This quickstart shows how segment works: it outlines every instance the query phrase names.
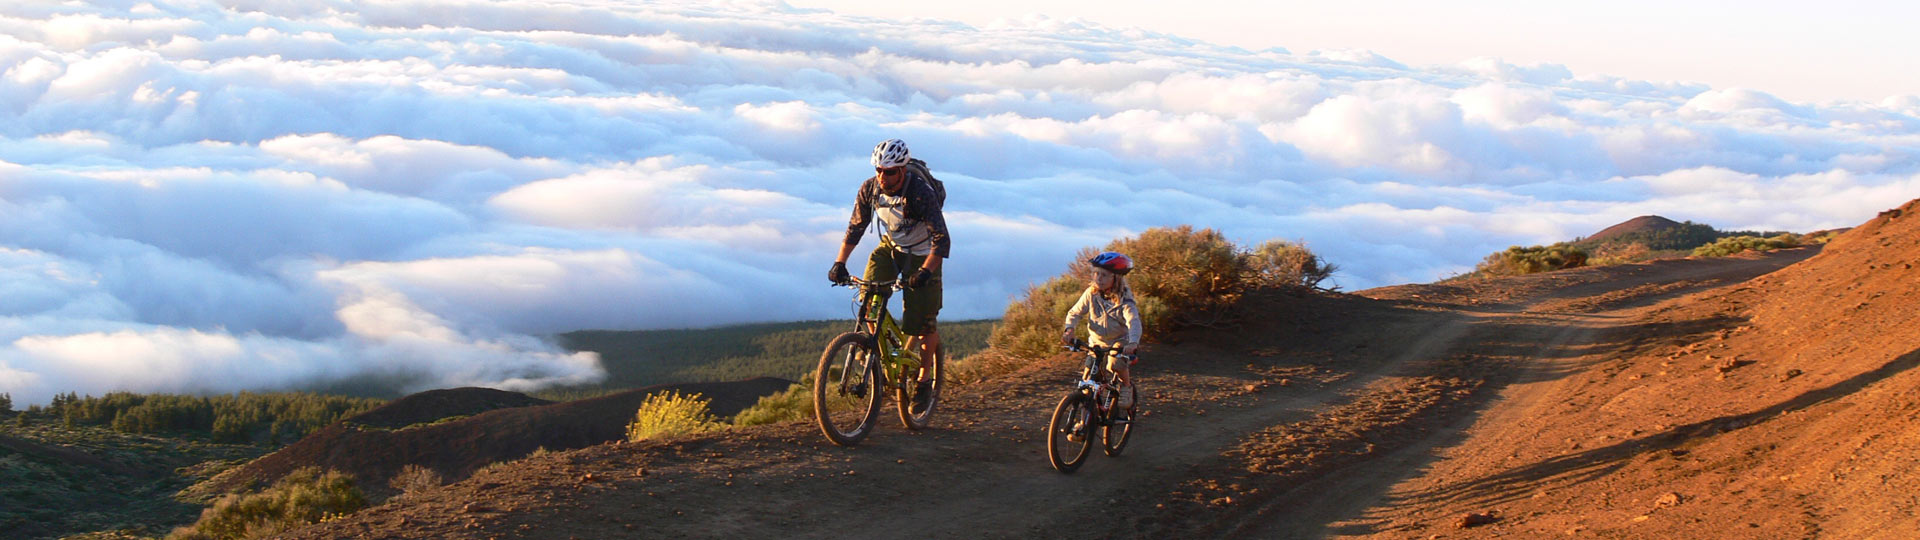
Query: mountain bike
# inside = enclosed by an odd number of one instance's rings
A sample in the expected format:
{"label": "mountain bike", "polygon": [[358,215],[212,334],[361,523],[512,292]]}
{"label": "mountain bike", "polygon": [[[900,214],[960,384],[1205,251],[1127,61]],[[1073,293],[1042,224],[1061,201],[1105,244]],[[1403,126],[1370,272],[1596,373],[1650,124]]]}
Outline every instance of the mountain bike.
{"label": "mountain bike", "polygon": [[[1116,375],[1104,367],[1109,355],[1119,354],[1119,348],[1094,346],[1077,339],[1067,349],[1086,353],[1081,374],[1073,389],[1062,398],[1054,412],[1048,428],[1047,446],[1050,463],[1057,471],[1070,474],[1082,465],[1091,448],[1096,429],[1102,442],[1103,454],[1117,457],[1125,447],[1137,423],[1138,394],[1136,381],[1122,388],[1117,385]],[[1113,407],[1124,390],[1132,398],[1131,405],[1125,409]],[[1134,357],[1121,355],[1121,359],[1131,362],[1135,361]]]}
{"label": "mountain bike", "polygon": [[[895,280],[874,282],[852,277],[848,283],[835,285],[855,287],[860,291],[855,300],[857,319],[853,330],[839,335],[829,342],[814,373],[813,402],[818,424],[829,440],[839,446],[853,446],[866,437],[878,422],[882,393],[891,394],[898,405],[900,419],[904,427],[913,430],[925,429],[938,403],[943,380],[943,350],[936,346],[932,359],[924,361],[918,351],[905,346],[907,337],[887,309],[884,291],[906,289]],[[917,372],[924,363],[928,368],[931,386],[921,393],[917,387]]]}

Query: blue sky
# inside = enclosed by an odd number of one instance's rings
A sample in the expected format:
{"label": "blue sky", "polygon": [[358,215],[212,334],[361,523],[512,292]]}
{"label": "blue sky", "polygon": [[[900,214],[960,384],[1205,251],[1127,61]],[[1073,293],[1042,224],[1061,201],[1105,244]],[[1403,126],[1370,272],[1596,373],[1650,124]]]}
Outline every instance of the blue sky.
{"label": "blue sky", "polygon": [[1483,55],[1437,64],[1357,48],[1250,47],[1088,19],[1025,16],[986,22],[848,14],[776,3],[575,2],[542,5],[461,0],[184,0],[173,2],[13,2],[0,7],[0,390],[32,404],[58,391],[222,391],[295,387],[371,373],[411,377],[421,386],[484,385],[521,389],[599,379],[597,358],[558,350],[542,337],[571,329],[684,327],[845,316],[848,293],[823,283],[873,143],[899,136],[947,183],[954,240],[944,317],[993,317],[1026,286],[1062,271],[1075,251],[1159,225],[1214,226],[1244,244],[1275,238],[1302,241],[1344,269],[1335,280],[1348,289],[1431,280],[1463,271],[1491,251],[1576,237],[1638,215],[1657,214],[1733,228],[1808,230],[1850,225],[1920,195],[1920,96],[1800,101],[1759,89],[1672,78],[1641,79]]}

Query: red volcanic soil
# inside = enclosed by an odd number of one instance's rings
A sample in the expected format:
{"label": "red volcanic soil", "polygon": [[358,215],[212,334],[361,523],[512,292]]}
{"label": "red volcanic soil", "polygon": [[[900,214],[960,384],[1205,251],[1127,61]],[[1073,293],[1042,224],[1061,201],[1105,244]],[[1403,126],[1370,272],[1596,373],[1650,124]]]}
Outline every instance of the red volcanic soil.
{"label": "red volcanic soil", "polygon": [[[1920,204],[1917,200],[1854,229],[1824,247],[1585,268],[1542,274],[1391,287],[1345,294],[1256,293],[1243,302],[1240,327],[1187,332],[1173,345],[1150,345],[1136,367],[1145,411],[1135,438],[1120,457],[1095,456],[1073,476],[1052,471],[1043,452],[1047,418],[1075,369],[1070,356],[1042,359],[1008,374],[953,390],[929,429],[910,433],[889,421],[857,448],[833,447],[806,421],[663,440],[605,444],[534,456],[293,533],[298,538],[930,537],[935,538],[1625,538],[1629,539],[1920,538],[1920,353]],[[447,438],[441,445],[473,445],[477,441]]]}
{"label": "red volcanic soil", "polygon": [[735,382],[666,384],[647,387],[591,399],[554,403],[511,392],[481,388],[460,388],[417,393],[322,429],[288,447],[221,474],[189,490],[196,493],[220,493],[269,483],[300,467],[313,466],[350,473],[362,488],[376,495],[389,495],[388,481],[407,465],[425,466],[450,481],[462,479],[488,464],[521,458],[539,449],[554,451],[581,448],[625,439],[626,426],[647,396],[661,392],[697,393],[710,400],[710,409],[718,416],[732,416],[764,396],[786,390],[792,381],[765,377]]}

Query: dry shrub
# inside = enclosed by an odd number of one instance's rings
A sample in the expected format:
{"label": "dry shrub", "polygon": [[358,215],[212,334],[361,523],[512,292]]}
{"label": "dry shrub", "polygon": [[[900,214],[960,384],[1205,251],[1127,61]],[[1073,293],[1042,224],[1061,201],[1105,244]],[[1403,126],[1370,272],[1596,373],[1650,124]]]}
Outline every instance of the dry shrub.
{"label": "dry shrub", "polygon": [[1767,251],[1778,249],[1797,247],[1801,245],[1801,240],[1794,234],[1781,234],[1776,236],[1766,238],[1745,235],[1722,238],[1710,244],[1703,245],[1693,250],[1692,256],[1716,257],[1731,255],[1747,251]]}
{"label": "dry shrub", "polygon": [[1044,356],[1059,348],[1059,337],[1063,332],[1062,323],[1067,312],[1085,289],[1087,281],[1067,275],[1054,277],[1042,285],[1029,287],[1023,297],[1009,304],[1000,322],[994,326],[988,341],[990,348],[1018,356],[1030,358]]}
{"label": "dry shrub", "polygon": [[811,376],[807,376],[784,391],[762,397],[752,406],[735,415],[731,422],[736,426],[751,426],[811,418],[813,414],[811,395]]}
{"label": "dry shrub", "polygon": [[1491,254],[1476,267],[1472,275],[1483,276],[1522,275],[1585,266],[1588,258],[1587,252],[1581,248],[1564,242],[1546,246],[1533,246],[1529,247],[1513,246],[1504,251]]}
{"label": "dry shrub", "polygon": [[1027,291],[1008,306],[1001,322],[995,326],[988,340],[993,353],[976,360],[970,357],[961,372],[980,377],[1012,369],[1012,359],[1041,357],[1058,351],[1064,316],[1091,283],[1092,268],[1086,261],[1100,251],[1116,251],[1132,257],[1136,267],[1127,277],[1141,309],[1146,341],[1156,341],[1178,327],[1230,325],[1233,317],[1231,307],[1247,291],[1263,287],[1316,288],[1337,269],[1299,243],[1269,240],[1250,252],[1237,247],[1217,230],[1184,226],[1151,228],[1134,237],[1114,240],[1102,249],[1084,248],[1068,266],[1067,272]]}
{"label": "dry shrub", "polygon": [[677,390],[649,395],[637,411],[634,420],[628,425],[628,440],[636,442],[650,438],[704,432],[726,427],[713,417],[710,411],[710,401],[699,394],[681,395]]}
{"label": "dry shrub", "polygon": [[352,513],[367,506],[368,502],[349,476],[337,471],[322,473],[315,467],[305,467],[291,472],[262,493],[243,495],[229,495],[202,512],[200,519],[192,526],[175,529],[167,540],[236,539],[267,538],[297,528]]}
{"label": "dry shrub", "polygon": [[1029,363],[1030,359],[1012,354],[1004,350],[995,348],[988,348],[962,358],[949,364],[946,380],[958,384],[971,384],[999,374],[1011,372]]}
{"label": "dry shrub", "polygon": [[1247,254],[1251,283],[1253,287],[1298,288],[1315,289],[1339,269],[1312,252],[1302,243],[1279,240],[1269,240]]}
{"label": "dry shrub", "polygon": [[404,495],[411,495],[442,486],[443,480],[440,474],[429,468],[416,464],[405,465],[389,482],[389,487],[400,492]]}
{"label": "dry shrub", "polygon": [[[1118,239],[1108,244],[1105,250],[1124,253],[1134,260],[1136,268],[1127,277],[1138,298],[1152,297],[1165,306],[1164,314],[1146,313],[1143,305],[1143,316],[1151,328],[1162,329],[1172,326],[1212,325],[1222,322],[1226,307],[1232,305],[1251,284],[1245,277],[1247,273],[1247,258],[1219,232],[1209,228],[1195,230],[1188,225],[1147,229],[1138,237]],[[1085,284],[1092,273],[1085,260],[1093,254],[1090,250],[1076,261],[1075,275]]]}

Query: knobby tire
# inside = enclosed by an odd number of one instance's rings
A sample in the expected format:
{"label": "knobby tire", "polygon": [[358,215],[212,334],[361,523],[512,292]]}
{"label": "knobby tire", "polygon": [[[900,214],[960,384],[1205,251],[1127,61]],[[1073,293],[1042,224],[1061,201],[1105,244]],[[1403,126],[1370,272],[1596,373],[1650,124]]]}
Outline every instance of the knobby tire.
{"label": "knobby tire", "polygon": [[1103,452],[1108,456],[1118,456],[1124,449],[1134,431],[1139,418],[1138,409],[1140,404],[1137,387],[1137,382],[1132,382],[1120,392],[1128,392],[1132,394],[1132,402],[1127,411],[1127,423],[1116,425],[1110,424],[1103,427],[1101,435]]}
{"label": "knobby tire", "polygon": [[[1090,403],[1083,394],[1076,390],[1063,397],[1054,412],[1048,428],[1047,444],[1049,460],[1052,466],[1062,473],[1071,474],[1083,464],[1091,449],[1093,434],[1092,424],[1094,414]],[[1079,442],[1068,440],[1069,432],[1076,419],[1085,419],[1079,430],[1080,434]]]}
{"label": "knobby tire", "polygon": [[829,342],[815,371],[813,385],[813,402],[817,422],[823,433],[830,441],[839,446],[853,446],[869,435],[877,423],[885,381],[880,373],[879,360],[873,356],[872,340],[863,334],[848,331]]}
{"label": "knobby tire", "polygon": [[[930,390],[931,396],[929,406],[918,414],[911,412],[911,403],[916,383],[910,382],[903,388],[896,388],[895,394],[900,419],[903,426],[911,430],[919,430],[927,427],[934,412],[938,408],[941,391],[944,384],[944,355],[943,346],[935,347],[935,353],[932,360],[928,365],[933,383]],[[902,375],[903,380],[917,381],[917,374],[910,370]]]}

